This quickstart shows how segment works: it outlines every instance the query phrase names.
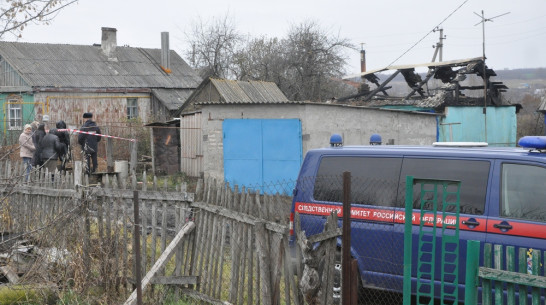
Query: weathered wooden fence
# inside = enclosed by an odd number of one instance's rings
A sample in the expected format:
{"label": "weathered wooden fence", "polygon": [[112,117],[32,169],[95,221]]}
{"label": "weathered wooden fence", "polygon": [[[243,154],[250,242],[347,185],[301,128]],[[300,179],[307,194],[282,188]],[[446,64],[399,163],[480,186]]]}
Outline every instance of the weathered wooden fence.
{"label": "weathered wooden fence", "polygon": [[[482,304],[486,305],[493,304],[505,304],[509,305],[522,304],[543,304],[546,290],[546,259],[545,252],[531,249],[519,248],[516,256],[515,247],[511,246],[505,247],[488,243],[484,244],[484,266],[478,267],[479,257],[478,259],[480,245],[476,240],[468,243],[466,293],[465,304],[478,304],[478,289],[479,279],[481,279],[482,297]],[[544,265],[541,259],[544,258]]]}
{"label": "weathered wooden fence", "polygon": [[[0,161],[0,250],[19,240],[25,239],[42,248],[66,249],[72,260],[63,271],[68,274],[73,287],[85,287],[93,285],[116,291],[116,296],[129,296],[135,282],[133,241],[135,190],[138,190],[138,209],[142,223],[140,227],[141,244],[140,257],[142,274],[146,274],[165,250],[178,231],[189,221],[195,222],[195,229],[181,239],[172,257],[149,282],[154,285],[173,288],[174,293],[213,304],[303,304],[289,257],[288,237],[291,196],[269,195],[208,180],[198,182],[196,193],[187,193],[184,185],[166,187],[153,178],[154,184],[136,183],[136,177],[131,177],[131,189],[124,188],[125,184],[105,176],[102,183],[90,184],[85,177],[82,183],[75,185],[74,181],[81,181],[68,174],[51,175],[38,172],[31,174],[30,182],[25,184],[22,165]],[[145,297],[152,298],[165,289],[151,289]],[[29,276],[20,271],[18,275],[30,280]],[[148,181],[144,173],[141,181]],[[60,273],[57,264],[55,275]]]}

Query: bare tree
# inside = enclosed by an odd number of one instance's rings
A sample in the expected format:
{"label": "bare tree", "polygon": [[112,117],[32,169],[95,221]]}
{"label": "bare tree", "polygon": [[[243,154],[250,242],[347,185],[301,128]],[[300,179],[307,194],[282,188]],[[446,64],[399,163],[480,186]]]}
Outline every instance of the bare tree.
{"label": "bare tree", "polygon": [[79,0],[4,0],[0,2],[0,40],[8,33],[20,38],[23,30],[29,23],[46,24],[53,20],[59,11],[69,5]]}
{"label": "bare tree", "polygon": [[321,28],[316,22],[306,21],[290,29],[287,38],[269,38],[265,37],[243,39],[226,16],[220,19],[216,19],[210,24],[200,22],[194,25],[193,31],[186,37],[193,49],[184,52],[193,68],[200,70],[201,77],[215,76],[225,78],[233,77],[239,80],[259,80],[275,82],[290,100],[308,100],[320,102],[333,97],[354,94],[355,89],[346,87],[340,79],[345,73],[346,59],[344,52],[347,48],[356,49],[348,40],[329,33]]}
{"label": "bare tree", "polygon": [[264,37],[247,41],[243,47],[235,54],[234,69],[237,79],[250,80],[262,80],[275,82],[288,98],[294,100],[308,100],[320,102],[333,97],[354,94],[354,88],[349,88],[340,80],[345,71],[346,59],[344,53],[345,49],[354,49],[353,45],[346,39],[331,35],[325,31],[316,23],[312,21],[307,21],[292,27],[285,39],[272,38],[268,39]]}
{"label": "bare tree", "polygon": [[292,86],[285,89],[290,98],[296,100],[305,100],[320,101],[332,97],[331,89],[336,86],[331,83],[345,74],[344,69],[347,63],[347,59],[343,51],[348,48],[355,49],[348,39],[340,38],[339,35],[332,35],[325,31],[315,21],[305,21],[298,25],[292,26],[288,33],[288,37],[285,42],[287,62],[287,74],[291,81]]}
{"label": "bare tree", "polygon": [[192,25],[192,31],[186,34],[187,39],[192,49],[185,51],[186,58],[190,58],[190,63],[194,69],[198,70],[201,77],[205,77],[214,76],[224,78],[231,76],[232,59],[237,48],[242,40],[242,36],[239,34],[229,16],[227,14],[220,18],[216,18],[208,23],[200,19]]}
{"label": "bare tree", "polygon": [[265,37],[251,39],[245,42],[243,46],[234,54],[233,69],[235,77],[240,80],[264,80],[276,82],[278,84],[283,83],[286,79],[285,70],[286,72],[286,54],[284,53],[283,42],[277,38],[269,38]]}

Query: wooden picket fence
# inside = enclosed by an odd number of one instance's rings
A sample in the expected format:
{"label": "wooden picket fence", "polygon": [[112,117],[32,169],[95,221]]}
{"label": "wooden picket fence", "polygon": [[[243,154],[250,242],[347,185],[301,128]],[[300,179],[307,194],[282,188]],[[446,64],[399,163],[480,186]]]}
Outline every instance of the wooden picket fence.
{"label": "wooden picket fence", "polygon": [[[271,195],[223,184],[210,179],[198,182],[196,193],[187,193],[185,185],[168,186],[153,178],[154,184],[136,183],[136,177],[129,177],[132,183],[121,183],[113,176],[106,175],[101,182],[89,184],[89,177],[76,177],[70,173],[56,174],[52,179],[49,173],[32,172],[30,181],[25,183],[22,164],[0,161],[0,247],[12,239],[27,238],[37,232],[43,232],[42,238],[49,239],[39,245],[53,245],[57,248],[74,248],[71,243],[78,243],[77,249],[81,249],[83,274],[101,275],[114,272],[115,278],[81,279],[112,288],[122,296],[131,294],[135,281],[134,267],[135,259],[134,237],[135,220],[133,216],[136,205],[140,220],[140,259],[143,276],[150,270],[175,236],[189,222],[195,222],[195,228],[180,240],[167,267],[162,267],[150,281],[151,285],[173,287],[175,293],[211,304],[303,304],[289,258],[289,219],[291,196]],[[89,272],[93,267],[93,261],[102,261],[98,272]],[[152,289],[146,296],[154,297]],[[145,172],[140,180],[147,181]],[[103,246],[100,252],[93,248]]]}
{"label": "wooden picket fence", "polygon": [[477,296],[479,281],[481,279],[482,297],[481,304],[486,305],[494,304],[521,305],[530,304],[535,305],[544,304],[544,300],[546,289],[546,253],[533,249],[519,248],[516,256],[515,247],[511,246],[493,245],[487,242],[484,246],[484,267],[478,267],[480,242],[470,241],[468,245],[466,293],[465,304],[478,304]]}

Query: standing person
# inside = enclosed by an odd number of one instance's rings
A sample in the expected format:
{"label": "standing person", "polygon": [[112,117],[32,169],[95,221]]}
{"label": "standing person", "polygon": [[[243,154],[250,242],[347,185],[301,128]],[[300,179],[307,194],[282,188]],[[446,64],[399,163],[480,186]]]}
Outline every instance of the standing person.
{"label": "standing person", "polygon": [[25,170],[25,182],[27,182],[32,166],[32,159],[34,155],[35,147],[32,138],[32,127],[29,123],[24,126],[24,129],[19,138],[20,152],[20,157],[22,158]]}
{"label": "standing person", "polygon": [[45,129],[45,125],[46,124],[43,123],[39,124],[36,130],[32,136],[33,143],[35,147],[34,155],[32,161],[32,165],[35,167],[40,167],[43,165],[43,161],[41,159],[40,155],[41,151],[40,142],[42,138],[46,135]]}
{"label": "standing person", "polygon": [[57,130],[55,134],[58,136],[61,143],[65,144],[66,148],[66,153],[62,155],[59,156],[61,163],[60,171],[61,169],[61,171],[65,170],[65,166],[68,161],[70,161],[70,136],[68,132],[64,131],[60,131],[57,129],[66,129],[66,123],[62,120],[58,122],[57,121],[56,126]]}
{"label": "standing person", "polygon": [[40,144],[40,150],[41,148],[40,156],[44,164],[43,166],[48,169],[49,173],[54,177],[54,174],[57,169],[57,162],[60,156],[66,154],[66,146],[61,142],[56,134],[56,128],[49,130],[49,133],[41,139]]}
{"label": "standing person", "polygon": [[95,172],[98,166],[97,155],[98,147],[98,143],[101,139],[100,135],[101,133],[100,129],[97,125],[92,119],[93,116],[92,113],[87,112],[83,114],[83,118],[88,120],[82,125],[80,130],[88,133],[80,133],[78,136],[78,143],[81,145],[84,152],[87,164],[87,174]]}

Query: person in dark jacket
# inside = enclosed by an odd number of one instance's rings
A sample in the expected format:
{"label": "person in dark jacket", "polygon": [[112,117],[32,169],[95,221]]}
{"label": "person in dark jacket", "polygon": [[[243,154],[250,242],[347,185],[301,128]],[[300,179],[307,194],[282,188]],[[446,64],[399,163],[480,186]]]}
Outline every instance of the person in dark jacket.
{"label": "person in dark jacket", "polygon": [[51,129],[48,134],[47,134],[41,139],[39,144],[41,149],[40,154],[41,159],[44,163],[44,168],[47,168],[52,175],[52,179],[54,174],[57,169],[57,165],[59,156],[66,154],[66,146],[61,142],[56,134],[57,129]]}
{"label": "person in dark jacket", "polygon": [[66,129],[66,123],[62,120],[58,122],[57,121],[56,126],[57,130],[55,134],[59,137],[59,139],[66,147],[66,153],[62,155],[59,156],[60,162],[61,160],[61,165],[60,169],[61,171],[65,170],[66,163],[71,160],[70,159],[70,136],[68,132],[66,131],[59,131],[59,129]]}
{"label": "person in dark jacket", "polygon": [[41,152],[40,142],[43,137],[45,137],[46,133],[45,129],[45,125],[46,124],[43,123],[39,124],[36,130],[32,136],[33,143],[35,147],[34,155],[32,161],[33,168],[34,167],[40,167],[43,165],[43,161],[42,161],[40,156]]}
{"label": "person in dark jacket", "polygon": [[88,132],[86,133],[80,133],[78,136],[78,143],[81,145],[84,152],[87,164],[87,173],[91,173],[95,172],[98,166],[97,155],[98,147],[98,143],[101,139],[100,135],[101,133],[100,129],[97,125],[92,119],[93,115],[88,112],[83,114],[83,118],[87,120],[80,129],[83,132]]}

